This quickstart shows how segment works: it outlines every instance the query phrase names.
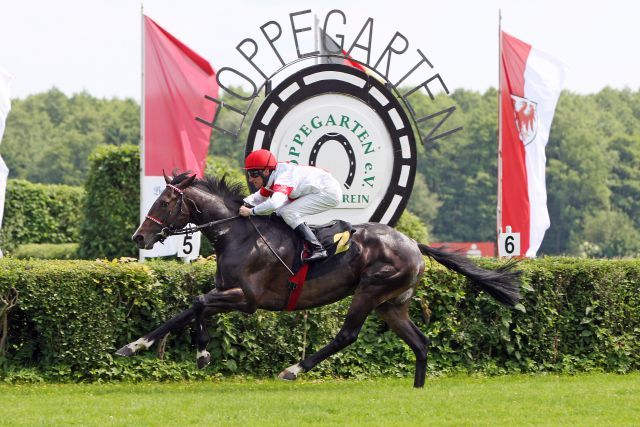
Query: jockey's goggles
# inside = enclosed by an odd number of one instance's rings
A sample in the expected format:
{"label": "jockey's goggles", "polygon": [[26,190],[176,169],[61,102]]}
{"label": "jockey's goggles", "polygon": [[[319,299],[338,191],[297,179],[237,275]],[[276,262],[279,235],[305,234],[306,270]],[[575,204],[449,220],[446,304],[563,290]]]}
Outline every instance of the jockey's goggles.
{"label": "jockey's goggles", "polygon": [[257,177],[261,176],[262,172],[263,171],[258,169],[255,169],[251,170],[247,170],[248,175],[253,178],[257,178]]}

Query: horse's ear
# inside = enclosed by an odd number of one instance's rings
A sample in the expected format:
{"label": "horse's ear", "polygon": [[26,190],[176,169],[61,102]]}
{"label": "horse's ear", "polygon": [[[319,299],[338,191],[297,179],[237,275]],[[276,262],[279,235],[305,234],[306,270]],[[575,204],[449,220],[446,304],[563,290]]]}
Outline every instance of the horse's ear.
{"label": "horse's ear", "polygon": [[188,187],[192,184],[196,177],[196,174],[193,174],[179,184],[177,185],[181,188],[184,189]]}
{"label": "horse's ear", "polygon": [[172,178],[169,178],[164,171],[164,168],[163,170],[163,174],[166,184],[170,184],[172,180]]}

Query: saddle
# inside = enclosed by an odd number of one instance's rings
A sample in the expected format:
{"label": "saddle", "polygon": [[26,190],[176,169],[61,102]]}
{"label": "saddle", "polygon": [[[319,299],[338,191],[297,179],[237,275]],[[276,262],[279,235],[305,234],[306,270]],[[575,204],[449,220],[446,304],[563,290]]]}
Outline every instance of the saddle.
{"label": "saddle", "polygon": [[300,253],[300,257],[296,257],[292,269],[294,275],[289,280],[289,297],[285,310],[290,311],[294,309],[298,298],[302,290],[305,280],[320,277],[329,272],[334,270],[342,258],[340,255],[348,252],[351,247],[351,235],[355,231],[350,222],[339,220],[335,220],[328,223],[317,226],[309,226],[327,252],[329,258],[309,264],[305,262],[306,250],[306,243],[302,240],[297,240],[295,244],[295,253]]}

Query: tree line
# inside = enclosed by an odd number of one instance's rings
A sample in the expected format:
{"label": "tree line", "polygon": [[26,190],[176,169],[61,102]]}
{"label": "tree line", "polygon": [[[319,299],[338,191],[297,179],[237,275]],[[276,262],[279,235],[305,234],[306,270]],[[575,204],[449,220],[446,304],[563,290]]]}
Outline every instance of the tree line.
{"label": "tree line", "polygon": [[[564,254],[599,257],[640,256],[640,91],[604,89],[597,93],[585,95],[564,91],[559,100],[547,148],[547,190],[551,227],[547,232],[539,254]],[[495,240],[497,187],[497,90],[490,89],[483,93],[461,89],[448,96],[441,95],[432,100],[425,94],[413,93],[411,101],[418,118],[454,105],[457,110],[445,124],[446,129],[463,126],[464,130],[418,148],[418,171],[408,208],[428,226],[432,241],[486,241]],[[82,185],[87,177],[88,155],[99,145],[137,144],[139,140],[139,105],[131,99],[98,99],[86,93],[67,96],[55,88],[47,92],[14,100],[0,151],[11,171],[10,177],[42,183]],[[251,117],[260,103],[258,99],[250,109],[237,138],[213,131],[210,153],[217,158],[225,158],[226,163],[240,168]],[[226,129],[238,129],[241,116],[223,109],[217,124]],[[238,104],[235,99],[224,99],[231,104]]]}

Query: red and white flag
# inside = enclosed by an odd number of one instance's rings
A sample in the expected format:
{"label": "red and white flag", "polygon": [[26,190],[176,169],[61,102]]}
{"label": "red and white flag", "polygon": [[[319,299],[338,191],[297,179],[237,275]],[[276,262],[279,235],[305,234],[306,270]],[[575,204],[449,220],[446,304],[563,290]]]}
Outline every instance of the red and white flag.
{"label": "red and white flag", "polygon": [[506,227],[510,226],[513,233],[520,233],[520,254],[529,257],[535,257],[550,223],[546,202],[547,198],[545,176],[546,157],[545,150],[556,105],[561,91],[565,73],[564,64],[551,56],[508,34],[501,31],[500,85],[501,95],[501,129],[500,133],[501,161],[501,175],[499,181],[499,197],[498,226],[501,233],[506,232]]}
{"label": "red and white flag", "polygon": [[[175,169],[191,170],[199,177],[203,176],[212,128],[196,121],[194,117],[213,117],[217,105],[204,99],[205,94],[218,98],[218,88],[215,72],[208,62],[148,17],[143,15],[144,34],[143,47],[143,108],[142,117],[143,135],[141,195],[141,221],[157,197],[165,187],[163,171],[169,174]],[[199,232],[195,241],[183,242],[184,237],[177,236],[167,239],[163,245],[158,244],[151,250],[141,250],[141,258],[178,254],[190,257],[199,253]],[[183,246],[191,252],[186,253]]]}

